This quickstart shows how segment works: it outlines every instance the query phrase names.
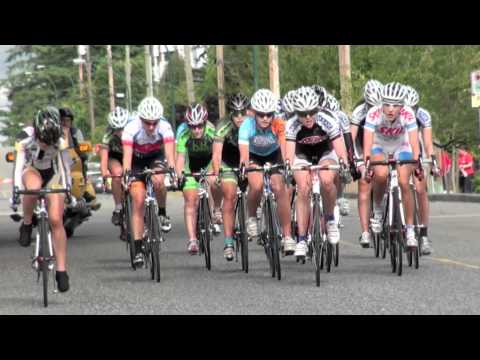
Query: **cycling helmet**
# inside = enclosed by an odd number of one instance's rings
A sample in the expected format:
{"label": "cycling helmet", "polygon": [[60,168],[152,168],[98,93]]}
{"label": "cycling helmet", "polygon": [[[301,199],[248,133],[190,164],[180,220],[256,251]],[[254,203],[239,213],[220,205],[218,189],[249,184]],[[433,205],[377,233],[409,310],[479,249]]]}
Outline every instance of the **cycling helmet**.
{"label": "cycling helmet", "polygon": [[127,110],[120,107],[116,107],[115,110],[108,115],[108,122],[109,126],[113,129],[123,129],[126,125],[128,122],[130,118],[130,114]]}
{"label": "cycling helmet", "polygon": [[404,104],[407,93],[405,86],[397,82],[393,82],[385,85],[382,91],[382,104],[400,105]]}
{"label": "cycling helmet", "polygon": [[60,123],[60,114],[58,109],[54,107],[49,106],[44,109],[39,111],[36,115],[34,121],[34,125],[35,135],[38,140],[48,145],[54,145],[58,142],[62,135],[62,129]]}
{"label": "cycling helmet", "polygon": [[267,89],[259,89],[253,96],[251,100],[251,105],[253,110],[257,112],[266,113],[272,113],[276,111],[277,107],[277,98],[271,90]]}
{"label": "cycling helmet", "polygon": [[138,114],[141,118],[146,120],[153,121],[159,120],[163,116],[164,110],[162,105],[159,100],[154,97],[145,97],[141,102],[138,107]]}
{"label": "cycling helmet", "polygon": [[295,112],[294,104],[295,94],[296,93],[293,89],[292,91],[289,91],[284,97],[282,101],[282,108],[284,112],[290,114]]}
{"label": "cycling helmet", "polygon": [[340,104],[336,98],[333,95],[329,94],[328,93],[323,107],[333,112],[336,112],[340,110]]}
{"label": "cycling helmet", "polygon": [[328,93],[327,92],[325,88],[319,85],[313,85],[312,88],[319,97],[319,103],[321,107],[324,103]]}
{"label": "cycling helmet", "polygon": [[246,110],[248,108],[249,104],[249,99],[245,95],[241,93],[237,93],[230,97],[228,104],[228,107],[231,112],[242,111]]}
{"label": "cycling helmet", "polygon": [[71,118],[72,122],[74,120],[74,116],[72,111],[68,108],[61,108],[57,110],[59,110],[60,118],[67,117]]}
{"label": "cycling helmet", "polygon": [[412,87],[410,86],[405,86],[407,93],[405,100],[405,105],[412,107],[414,107],[417,105],[418,105],[420,99],[419,96],[418,92]]}
{"label": "cycling helmet", "polygon": [[314,90],[310,87],[301,87],[296,91],[295,96],[294,105],[295,111],[305,112],[306,111],[310,111],[319,108],[319,97]]}
{"label": "cycling helmet", "polygon": [[208,117],[208,113],[206,108],[200,104],[196,104],[188,107],[185,117],[186,117],[186,122],[188,126],[191,126],[200,125],[206,122]]}
{"label": "cycling helmet", "polygon": [[367,103],[372,106],[377,106],[381,105],[382,101],[382,96],[383,84],[376,80],[369,80],[366,84],[364,88],[364,98],[366,102]]}

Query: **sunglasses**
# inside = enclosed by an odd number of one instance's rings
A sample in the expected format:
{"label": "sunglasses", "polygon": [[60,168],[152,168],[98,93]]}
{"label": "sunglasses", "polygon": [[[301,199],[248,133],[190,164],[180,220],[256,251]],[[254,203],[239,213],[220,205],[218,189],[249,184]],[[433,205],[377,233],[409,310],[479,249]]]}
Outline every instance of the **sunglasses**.
{"label": "sunglasses", "polygon": [[235,111],[232,113],[232,117],[244,116],[246,115],[246,111],[245,110],[243,111]]}
{"label": "sunglasses", "polygon": [[258,116],[260,118],[266,118],[264,117],[272,118],[274,116],[274,112],[267,113],[257,112],[256,111],[256,116]]}
{"label": "sunglasses", "polygon": [[196,129],[200,129],[204,128],[205,125],[203,124],[199,124],[201,125],[189,125],[188,127],[193,130]]}
{"label": "sunglasses", "polygon": [[141,119],[142,123],[146,125],[147,126],[154,127],[152,126],[157,126],[159,122],[159,120],[155,121],[150,121],[143,119]]}
{"label": "sunglasses", "polygon": [[312,111],[304,112],[302,111],[298,111],[297,114],[299,117],[305,118],[308,117],[312,117],[316,115],[318,111],[317,110],[313,110]]}

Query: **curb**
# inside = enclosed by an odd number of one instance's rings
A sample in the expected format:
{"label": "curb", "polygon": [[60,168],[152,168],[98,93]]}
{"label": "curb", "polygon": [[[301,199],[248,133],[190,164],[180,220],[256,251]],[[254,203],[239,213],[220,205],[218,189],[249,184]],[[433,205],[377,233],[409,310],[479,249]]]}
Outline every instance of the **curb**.
{"label": "curb", "polygon": [[[429,200],[433,202],[463,202],[476,203],[480,203],[480,194],[429,194]],[[344,193],[345,197],[349,199],[356,199],[358,194],[354,193]]]}

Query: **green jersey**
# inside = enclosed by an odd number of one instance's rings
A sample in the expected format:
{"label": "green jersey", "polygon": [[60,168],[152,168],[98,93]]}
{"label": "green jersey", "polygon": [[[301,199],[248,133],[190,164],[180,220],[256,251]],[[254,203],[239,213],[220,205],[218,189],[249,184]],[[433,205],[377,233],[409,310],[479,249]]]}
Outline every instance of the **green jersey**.
{"label": "green jersey", "polygon": [[177,141],[176,151],[180,154],[185,154],[185,157],[188,162],[188,166],[191,172],[197,172],[204,168],[206,168],[211,161],[212,157],[212,147],[214,139],[215,131],[214,125],[209,122],[208,121],[201,139],[193,139],[191,136],[191,130],[188,128],[181,132]]}

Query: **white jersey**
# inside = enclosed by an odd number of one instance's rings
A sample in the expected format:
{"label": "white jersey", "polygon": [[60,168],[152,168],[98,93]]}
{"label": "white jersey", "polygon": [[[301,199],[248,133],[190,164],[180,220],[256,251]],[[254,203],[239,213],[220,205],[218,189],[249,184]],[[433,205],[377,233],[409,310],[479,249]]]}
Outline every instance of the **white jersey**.
{"label": "white jersey", "polygon": [[379,145],[392,146],[398,144],[409,143],[408,132],[414,131],[418,129],[413,110],[409,107],[405,106],[401,109],[399,116],[392,122],[387,120],[383,113],[382,108],[377,106],[370,109],[368,112],[365,123],[364,128],[367,131],[374,132],[374,143]]}
{"label": "white jersey", "polygon": [[14,174],[14,185],[23,191],[22,175],[25,165],[30,165],[39,171],[43,171],[53,169],[54,173],[60,173],[64,186],[71,184],[70,173],[70,157],[68,153],[67,143],[63,137],[61,137],[57,146],[49,146],[45,149],[41,149],[35,136],[35,132],[33,126],[29,126],[24,128],[17,138],[15,145],[16,156]]}
{"label": "white jersey", "polygon": [[144,130],[141,119],[138,117],[129,123],[124,129],[122,135],[122,144],[124,145],[133,147],[133,153],[135,158],[145,158],[155,156],[163,152],[163,145],[169,143],[174,143],[175,139],[173,131],[171,126],[166,119],[161,119],[152,135],[150,135]]}
{"label": "white jersey", "polygon": [[367,114],[369,110],[367,103],[363,103],[355,108],[352,114],[351,124],[358,126],[363,126],[363,124],[366,118]]}
{"label": "white jersey", "polygon": [[340,127],[344,135],[345,134],[350,133],[350,120],[347,114],[344,112],[340,110],[336,112],[335,113],[335,114],[337,117],[338,118]]}
{"label": "white jersey", "polygon": [[423,128],[430,128],[432,127],[432,123],[431,116],[429,112],[423,108],[419,107],[416,113],[416,118],[418,126],[418,127]]}

